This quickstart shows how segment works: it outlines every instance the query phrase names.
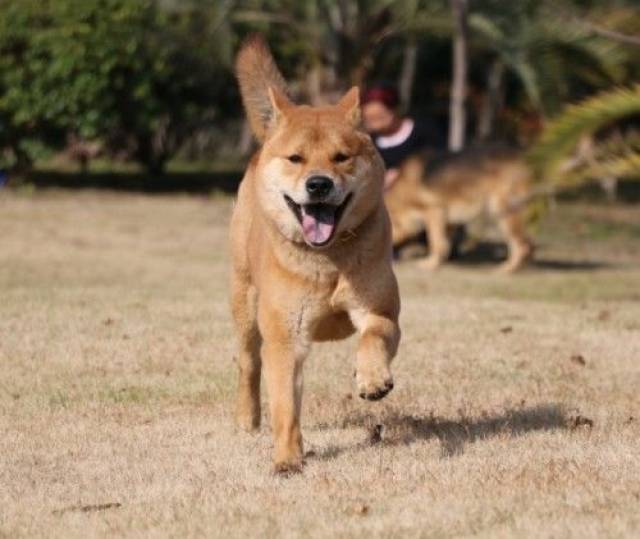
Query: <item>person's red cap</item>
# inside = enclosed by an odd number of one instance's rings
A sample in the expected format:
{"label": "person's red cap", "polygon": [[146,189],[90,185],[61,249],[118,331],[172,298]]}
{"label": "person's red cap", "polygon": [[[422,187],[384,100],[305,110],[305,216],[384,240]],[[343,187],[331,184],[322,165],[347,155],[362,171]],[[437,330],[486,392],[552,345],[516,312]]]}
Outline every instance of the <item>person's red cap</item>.
{"label": "person's red cap", "polygon": [[394,88],[381,86],[376,86],[365,91],[362,100],[362,104],[373,102],[379,102],[383,104],[388,108],[393,109],[398,105],[399,100],[397,92]]}

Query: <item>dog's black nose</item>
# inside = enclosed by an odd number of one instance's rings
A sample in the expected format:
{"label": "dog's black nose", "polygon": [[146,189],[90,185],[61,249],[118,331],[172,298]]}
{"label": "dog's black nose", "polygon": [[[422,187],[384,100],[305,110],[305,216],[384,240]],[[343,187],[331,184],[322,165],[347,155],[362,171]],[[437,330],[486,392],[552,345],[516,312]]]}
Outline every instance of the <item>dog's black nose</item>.
{"label": "dog's black nose", "polygon": [[306,182],[306,189],[311,198],[317,199],[321,199],[325,197],[330,193],[334,186],[333,182],[330,178],[323,176],[311,176]]}

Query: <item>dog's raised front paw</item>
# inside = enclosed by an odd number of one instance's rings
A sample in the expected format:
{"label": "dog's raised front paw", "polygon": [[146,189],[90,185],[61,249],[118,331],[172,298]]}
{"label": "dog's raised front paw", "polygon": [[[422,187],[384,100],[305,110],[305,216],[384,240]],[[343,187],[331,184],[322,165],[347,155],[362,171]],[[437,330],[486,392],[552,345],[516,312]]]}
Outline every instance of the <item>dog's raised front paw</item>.
{"label": "dog's raised front paw", "polygon": [[363,399],[372,401],[379,400],[386,396],[394,387],[393,379],[390,372],[387,372],[382,375],[374,376],[363,376],[357,373],[356,376],[356,383],[359,396]]}

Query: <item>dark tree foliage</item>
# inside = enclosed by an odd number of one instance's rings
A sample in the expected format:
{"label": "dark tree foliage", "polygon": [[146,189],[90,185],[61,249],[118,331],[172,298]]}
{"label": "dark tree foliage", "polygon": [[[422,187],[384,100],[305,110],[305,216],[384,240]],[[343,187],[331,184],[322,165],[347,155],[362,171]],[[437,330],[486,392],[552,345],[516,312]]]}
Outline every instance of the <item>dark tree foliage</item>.
{"label": "dark tree foliage", "polygon": [[38,139],[52,146],[63,146],[66,132],[87,139],[100,139],[112,151],[119,151],[136,159],[154,172],[161,171],[166,161],[189,135],[216,112],[216,92],[227,86],[231,76],[218,62],[219,51],[215,50],[213,21],[195,8],[178,10],[162,9],[159,3],[152,0],[22,0],[18,2],[4,0],[0,5],[0,135],[3,146],[11,148],[17,159],[29,160],[28,139]]}

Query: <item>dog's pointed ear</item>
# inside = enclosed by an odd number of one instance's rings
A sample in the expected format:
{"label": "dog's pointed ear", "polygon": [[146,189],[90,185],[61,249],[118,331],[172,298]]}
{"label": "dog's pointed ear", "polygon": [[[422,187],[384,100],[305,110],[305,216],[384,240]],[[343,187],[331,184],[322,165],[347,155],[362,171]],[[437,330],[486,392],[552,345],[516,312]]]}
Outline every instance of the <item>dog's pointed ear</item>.
{"label": "dog's pointed ear", "polygon": [[270,86],[268,89],[268,93],[272,110],[270,121],[271,125],[275,125],[286,113],[290,109],[294,106],[292,103],[284,92],[275,87]]}
{"label": "dog's pointed ear", "polygon": [[337,105],[343,112],[347,120],[355,127],[359,126],[361,121],[360,98],[360,91],[358,87],[354,86],[341,98]]}

